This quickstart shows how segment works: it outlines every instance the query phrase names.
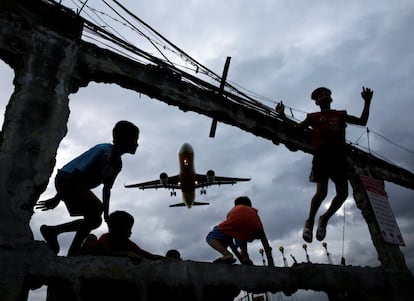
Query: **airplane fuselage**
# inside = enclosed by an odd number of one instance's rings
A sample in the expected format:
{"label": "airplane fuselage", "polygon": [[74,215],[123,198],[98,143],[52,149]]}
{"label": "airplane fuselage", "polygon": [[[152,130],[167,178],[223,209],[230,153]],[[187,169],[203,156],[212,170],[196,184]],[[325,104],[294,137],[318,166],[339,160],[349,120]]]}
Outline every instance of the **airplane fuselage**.
{"label": "airplane fuselage", "polygon": [[184,143],[179,150],[178,155],[180,169],[179,173],[181,190],[182,192],[182,198],[183,202],[188,206],[186,207],[191,207],[195,200],[195,179],[194,156],[194,151],[191,145],[187,143]]}

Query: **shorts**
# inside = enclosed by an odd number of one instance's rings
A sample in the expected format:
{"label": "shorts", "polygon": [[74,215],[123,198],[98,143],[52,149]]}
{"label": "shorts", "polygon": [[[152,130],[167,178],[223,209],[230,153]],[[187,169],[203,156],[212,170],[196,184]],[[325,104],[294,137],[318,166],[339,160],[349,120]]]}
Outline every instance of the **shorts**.
{"label": "shorts", "polygon": [[326,150],[322,151],[317,151],[314,155],[312,162],[312,169],[309,178],[310,182],[317,182],[315,183],[325,182],[329,179],[336,183],[338,182],[347,181],[347,165],[346,156],[344,151],[339,151]]}
{"label": "shorts", "polygon": [[231,237],[220,230],[218,226],[214,226],[212,230],[208,234],[206,238],[206,242],[208,243],[212,240],[215,239],[221,242],[226,247],[232,244],[234,238],[234,243],[237,247],[241,247],[243,243],[243,241],[239,239]]}
{"label": "shorts", "polygon": [[55,186],[59,196],[64,202],[71,216],[84,216],[90,212],[96,212],[96,214],[100,214],[103,210],[103,206],[101,202],[97,199],[85,198],[85,191],[90,191],[82,179],[78,174],[72,174],[64,172],[58,172],[55,178]]}
{"label": "shorts", "polygon": [[61,172],[59,171],[56,176],[55,179],[55,186],[57,191],[62,197],[63,198],[70,198],[77,195],[79,191],[81,191],[87,189],[86,185],[84,185],[82,180],[75,174],[76,175],[69,173],[65,172]]}

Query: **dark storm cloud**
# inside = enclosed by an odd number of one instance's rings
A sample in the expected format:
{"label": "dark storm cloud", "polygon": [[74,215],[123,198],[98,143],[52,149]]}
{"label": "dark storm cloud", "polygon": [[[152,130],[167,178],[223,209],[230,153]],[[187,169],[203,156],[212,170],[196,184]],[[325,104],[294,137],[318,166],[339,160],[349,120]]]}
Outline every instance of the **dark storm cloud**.
{"label": "dark storm cloud", "polygon": [[[319,110],[309,96],[314,87],[329,86],[333,92],[333,108],[347,110],[350,114],[359,115],[364,104],[359,94],[363,85],[375,90],[367,128],[371,130],[368,137],[366,128],[349,126],[347,136],[350,141],[404,168],[414,172],[414,154],[398,146],[414,151],[413,123],[414,67],[414,39],[411,33],[414,23],[414,3],[410,1],[340,1],[333,3],[322,1],[255,1],[247,3],[236,1],[177,1],[128,2],[127,7],[194,58],[220,75],[226,58],[232,56],[228,80],[256,93],[258,100],[272,108],[279,99],[293,109],[295,119],[303,120],[308,112]],[[109,141],[113,123],[122,118],[136,123],[141,128],[140,145],[135,156],[124,156],[124,167],[114,186],[111,210],[128,210],[136,218],[132,238],[145,249],[161,254],[170,248],[179,249],[184,259],[210,261],[220,256],[205,243],[205,236],[212,227],[224,219],[236,196],[248,195],[258,209],[272,245],[276,264],[283,265],[277,249],[281,244],[300,261],[305,261],[301,233],[315,187],[308,180],[312,156],[299,152],[291,152],[282,145],[277,146],[268,141],[234,127],[219,123],[214,140],[208,137],[211,120],[204,116],[189,112],[185,113],[174,107],[116,86],[92,83],[70,97],[71,112],[67,135],[58,149],[57,167],[94,144]],[[210,202],[211,206],[191,208],[168,208],[169,204],[178,202],[182,196],[170,197],[168,190],[146,191],[124,188],[123,184],[156,179],[163,170],[171,174],[178,172],[177,151],[182,142],[190,142],[195,150],[195,169],[202,174],[211,168],[221,175],[251,177],[252,181],[228,187],[211,188],[201,200]],[[352,198],[352,190],[345,208],[345,220],[342,207],[330,222],[326,240],[336,263],[340,259],[343,247],[348,264],[357,265],[380,265],[366,223]],[[414,270],[413,190],[386,182],[389,200],[406,243],[401,249],[411,270]],[[31,222],[35,238],[42,239],[38,231],[42,223],[55,224],[69,219],[65,207],[60,205],[54,212],[35,212]],[[3,109],[12,90],[13,75],[10,68],[1,63],[1,100]],[[314,262],[327,262],[319,241],[308,245]],[[160,54],[141,37],[132,34],[130,39],[155,55]],[[301,300],[326,300],[326,296],[309,292],[300,292]],[[257,242],[250,247],[255,264],[261,264]],[[67,234],[61,238],[63,255],[73,238]],[[332,198],[334,189],[331,184],[328,197],[320,209],[319,215]],[[42,199],[55,192],[51,181]],[[103,226],[95,231],[98,235],[107,230]]]}

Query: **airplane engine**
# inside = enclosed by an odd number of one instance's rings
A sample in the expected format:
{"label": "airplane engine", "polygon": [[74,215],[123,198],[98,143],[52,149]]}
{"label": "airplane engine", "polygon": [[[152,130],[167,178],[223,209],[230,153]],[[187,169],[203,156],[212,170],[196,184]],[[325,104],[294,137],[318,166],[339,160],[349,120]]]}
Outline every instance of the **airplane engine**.
{"label": "airplane engine", "polygon": [[168,177],[167,173],[164,172],[160,174],[160,181],[161,183],[165,188],[168,184]]}
{"label": "airplane engine", "polygon": [[209,183],[209,184],[214,182],[215,178],[215,172],[212,170],[208,170],[206,175],[207,183]]}

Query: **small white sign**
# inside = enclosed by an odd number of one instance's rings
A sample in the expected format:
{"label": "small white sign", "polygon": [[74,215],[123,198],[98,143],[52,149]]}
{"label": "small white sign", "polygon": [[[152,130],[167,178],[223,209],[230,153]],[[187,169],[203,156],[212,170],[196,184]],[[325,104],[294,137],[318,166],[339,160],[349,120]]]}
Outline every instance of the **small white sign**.
{"label": "small white sign", "polygon": [[365,176],[360,176],[362,182],[364,186],[377,220],[380,229],[383,237],[384,241],[394,244],[405,246],[405,243],[400,231],[391,207],[390,207],[384,187],[384,183],[382,181]]}

